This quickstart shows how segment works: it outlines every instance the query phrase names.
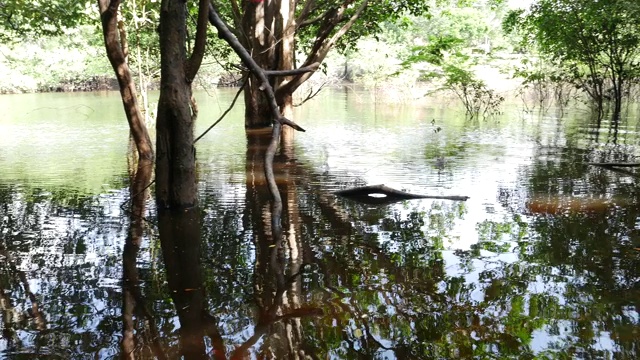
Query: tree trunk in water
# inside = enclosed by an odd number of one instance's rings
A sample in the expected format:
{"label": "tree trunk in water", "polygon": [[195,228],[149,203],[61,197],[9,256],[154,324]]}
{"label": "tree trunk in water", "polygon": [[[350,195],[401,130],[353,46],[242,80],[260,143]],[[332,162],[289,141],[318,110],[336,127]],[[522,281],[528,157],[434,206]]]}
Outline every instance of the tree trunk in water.
{"label": "tree trunk in water", "polygon": [[[256,258],[254,268],[253,280],[254,298],[256,302],[254,334],[260,335],[261,342],[258,352],[271,354],[275,358],[282,359],[295,358],[302,348],[299,329],[297,316],[290,319],[277,319],[299,310],[300,306],[299,300],[302,296],[300,274],[303,252],[292,239],[298,238],[299,230],[290,225],[287,237],[283,236],[282,229],[278,230],[273,227],[274,217],[283,218],[285,225],[289,225],[291,219],[299,220],[298,207],[294,204],[289,207],[289,203],[295,203],[297,199],[289,199],[288,195],[295,187],[285,165],[289,159],[279,155],[274,162],[275,176],[279,190],[283,195],[283,212],[276,214],[272,212],[271,197],[264,171],[264,153],[271,140],[271,133],[265,130],[252,130],[247,132],[246,171],[246,187],[245,218],[253,223],[253,235]],[[229,358],[244,358],[249,357],[247,342],[235,350]],[[289,209],[296,212],[290,214]]]}
{"label": "tree trunk in water", "polygon": [[[296,130],[288,126],[283,126],[281,133],[281,143],[282,151],[286,152],[293,148],[293,143],[295,136]],[[284,98],[284,102],[280,107],[283,116],[289,119],[293,119],[293,95],[289,95]]]}
{"label": "tree trunk in water", "polygon": [[[281,3],[276,22],[277,36],[279,40],[276,45],[276,49],[278,62],[277,67],[278,70],[292,70],[295,66],[295,45],[294,41],[295,29],[295,20],[294,16],[295,2],[284,0]],[[284,117],[289,119],[293,119],[293,100],[292,93],[286,93],[276,100]],[[287,77],[279,77],[275,78],[274,90],[286,84],[291,80],[291,76]]]}
{"label": "tree trunk in water", "polygon": [[[287,26],[289,19],[293,19],[293,13],[289,11],[291,9],[284,5],[288,3],[285,0],[280,10],[280,15],[278,19],[281,24],[279,27],[283,29],[281,40],[277,45],[277,49],[279,56],[278,70],[289,70],[294,69],[295,65],[294,27],[295,26]],[[285,118],[294,119],[293,114],[293,93],[285,93],[277,100],[281,113]],[[289,127],[283,127],[281,135],[281,143],[283,147],[288,149],[292,148],[295,131]],[[275,88],[285,85],[290,81],[291,77],[279,77],[275,79]]]}
{"label": "tree trunk in water", "polygon": [[244,91],[245,109],[245,128],[252,129],[272,126],[272,121],[271,111],[260,87],[260,81],[253,76],[250,77]]}
{"label": "tree trunk in water", "polygon": [[98,2],[107,56],[114,70],[117,79],[124,108],[129,125],[131,134],[135,143],[139,158],[149,160],[153,159],[153,150],[150,138],[145,125],[143,116],[140,110],[137,98],[137,91],[127,61],[126,47],[126,32],[122,31],[122,36],[119,36],[117,15],[119,6],[121,1],[117,0],[98,0]]}
{"label": "tree trunk in water", "polygon": [[[184,0],[162,0],[159,31],[161,59],[161,77],[156,130],[156,200],[158,211],[158,227],[164,261],[167,269],[167,278],[181,325],[180,332],[181,355],[187,360],[207,358],[204,336],[209,325],[216,326],[206,309],[205,294],[200,260],[201,254],[200,214],[197,202],[196,161],[193,130],[196,110],[192,106],[192,95],[191,82],[195,76],[202,60],[206,35],[208,1],[199,0],[198,26],[191,57],[187,58],[186,44],[187,36],[186,22],[188,11]],[[212,336],[212,342],[218,343],[219,336]],[[216,346],[215,352],[223,351],[222,347]]]}
{"label": "tree trunk in water", "polygon": [[[253,58],[260,67],[266,70],[271,69],[275,69],[277,64],[275,49],[276,36],[275,32],[275,24],[273,15],[276,4],[276,0],[265,0],[259,3],[249,3],[243,21],[243,29],[246,36],[242,40],[244,45],[252,55]],[[245,105],[245,127],[249,129],[271,126],[272,120],[271,112],[268,104],[260,88],[261,82],[253,76],[250,76],[244,93]]]}
{"label": "tree trunk in water", "polygon": [[623,87],[624,83],[622,78],[622,74],[616,77],[614,76],[613,82],[614,96],[614,107],[612,119],[617,123],[620,118],[622,107],[623,91]]}
{"label": "tree trunk in water", "polygon": [[160,19],[161,79],[161,88],[158,106],[156,132],[156,198],[159,210],[164,209],[179,209],[195,206],[197,202],[197,192],[195,162],[195,154],[193,130],[194,122],[190,106],[192,92],[190,82],[188,82],[186,62],[186,21],[187,11],[183,2],[177,1],[163,1]]}
{"label": "tree trunk in water", "polygon": [[[289,26],[293,18],[293,8],[288,0],[281,1],[271,0],[266,0],[256,4],[250,3],[243,19],[243,32],[245,36],[241,41],[258,65],[265,70],[289,70],[294,68],[294,36],[295,26]],[[262,90],[260,88],[261,84],[259,80],[251,76],[244,94],[245,104],[245,128],[256,128],[272,126],[272,119],[271,112]],[[285,117],[289,118],[292,103],[284,104],[280,99],[276,99]],[[270,83],[274,89],[286,82],[286,78],[271,78]]]}
{"label": "tree trunk in water", "polygon": [[148,327],[152,335],[150,346],[158,359],[165,359],[158,334],[158,330],[153,315],[147,309],[140,286],[140,279],[137,266],[138,256],[144,233],[144,217],[146,200],[149,192],[148,188],[153,170],[153,161],[141,159],[131,175],[130,190],[131,207],[129,213],[129,229],[123,251],[122,290],[123,297],[122,308],[123,329],[121,343],[122,359],[136,359],[136,350],[139,345],[136,341],[136,332],[142,331],[136,325],[134,317],[143,318],[149,323]]}

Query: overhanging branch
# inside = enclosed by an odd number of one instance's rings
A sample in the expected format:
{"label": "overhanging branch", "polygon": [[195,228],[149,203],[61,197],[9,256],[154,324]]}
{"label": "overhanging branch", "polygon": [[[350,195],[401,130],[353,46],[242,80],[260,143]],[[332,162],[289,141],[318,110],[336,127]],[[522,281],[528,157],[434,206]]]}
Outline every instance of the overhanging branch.
{"label": "overhanging branch", "polygon": [[319,68],[320,64],[318,61],[313,64],[295,69],[285,70],[266,70],[264,71],[267,76],[289,76],[301,74],[315,72]]}

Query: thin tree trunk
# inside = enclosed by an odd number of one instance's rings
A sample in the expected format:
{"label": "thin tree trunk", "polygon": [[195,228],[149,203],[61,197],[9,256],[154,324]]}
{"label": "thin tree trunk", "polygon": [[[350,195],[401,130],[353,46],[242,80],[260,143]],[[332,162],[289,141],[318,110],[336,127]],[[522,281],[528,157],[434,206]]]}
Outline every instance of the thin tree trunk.
{"label": "thin tree trunk", "polygon": [[121,96],[125,112],[129,125],[131,134],[135,143],[139,158],[149,160],[153,159],[153,150],[150,138],[144,122],[144,118],[140,110],[137,98],[137,91],[127,61],[126,38],[124,34],[120,35],[118,29],[118,19],[117,14],[121,0],[98,0],[98,4],[99,8],[107,56],[114,70],[119,86]]}
{"label": "thin tree trunk", "polygon": [[[145,205],[149,192],[148,188],[153,170],[153,161],[144,159],[139,162],[138,166],[131,175],[130,193],[131,205],[129,215],[130,221],[128,235],[123,250],[122,292],[123,296],[122,309],[123,329],[121,343],[121,359],[136,359],[136,350],[148,345],[152,350],[157,359],[167,359],[162,346],[161,339],[154,315],[148,310],[139,285],[140,281],[137,266],[137,257],[143,238]],[[143,329],[135,327],[134,316],[138,316],[147,322],[150,335],[150,342],[140,344],[136,342],[135,334],[143,332]]]}

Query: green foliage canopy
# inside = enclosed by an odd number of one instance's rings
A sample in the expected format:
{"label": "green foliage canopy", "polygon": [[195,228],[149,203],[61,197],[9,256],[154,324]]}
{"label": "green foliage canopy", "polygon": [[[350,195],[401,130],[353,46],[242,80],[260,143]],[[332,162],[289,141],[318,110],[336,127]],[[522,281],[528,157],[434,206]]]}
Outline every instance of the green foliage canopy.
{"label": "green foliage canopy", "polygon": [[625,90],[624,86],[640,74],[640,3],[635,0],[595,0],[583,1],[561,0],[539,0],[527,11],[520,10],[511,12],[503,23],[506,31],[520,31],[523,47],[533,47],[555,64],[565,69],[569,80],[585,91],[602,107],[603,98],[609,96],[606,92],[611,92],[616,105],[616,115],[620,106],[620,102]]}
{"label": "green foliage canopy", "polygon": [[37,36],[49,36],[61,34],[63,29],[74,27],[81,23],[85,22],[89,19],[88,14],[92,13],[92,9],[93,1],[61,0],[49,0],[45,1],[41,0],[24,1],[16,0],[4,0],[0,2],[0,38],[6,40],[18,36],[34,35]]}
{"label": "green foliage canopy", "polygon": [[619,56],[624,58],[636,55],[635,50],[640,43],[640,3],[634,0],[573,1],[569,0],[540,0],[532,6],[528,12],[518,10],[511,12],[505,22],[505,28],[508,32],[519,28],[528,39],[531,34],[536,46],[540,51],[562,60],[587,62],[598,58],[603,55],[613,57]]}

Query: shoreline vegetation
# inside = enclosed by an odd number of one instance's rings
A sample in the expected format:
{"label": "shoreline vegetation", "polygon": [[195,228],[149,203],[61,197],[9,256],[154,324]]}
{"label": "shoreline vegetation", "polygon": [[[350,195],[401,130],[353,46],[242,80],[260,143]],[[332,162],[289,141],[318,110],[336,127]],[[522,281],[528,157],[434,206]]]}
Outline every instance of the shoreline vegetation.
{"label": "shoreline vegetation", "polygon": [[[66,92],[118,91],[118,84],[105,52],[104,45],[92,26],[81,26],[65,30],[63,35],[26,39],[15,39],[0,46],[0,94]],[[411,102],[426,96],[442,87],[442,72],[435,66],[421,64],[417,66],[407,65],[405,60],[409,57],[416,39],[409,39],[408,31],[385,25],[379,41],[369,38],[360,39],[354,48],[341,53],[335,52],[328,55],[324,62],[322,71],[318,71],[298,93],[298,98],[305,99],[307,93],[315,93],[321,86],[354,86],[373,90],[377,101],[389,103]],[[509,83],[509,90],[513,90],[520,82],[511,78],[512,69],[518,61],[506,50],[509,46],[500,46],[493,54],[488,51],[474,52],[474,56],[480,64],[463,63],[478,70],[472,72],[496,91],[504,91],[504,83]],[[201,70],[194,81],[194,89],[208,89],[237,86],[240,78],[239,71],[229,64],[237,64],[240,60],[213,52],[206,55]],[[128,60],[138,87],[142,86],[146,90],[157,90],[159,86],[159,71],[156,54],[143,52],[147,49],[131,47]],[[505,61],[499,60],[494,63],[494,55],[505,59],[510,68],[505,67]],[[440,72],[440,76],[423,76],[427,73]],[[485,80],[483,76],[488,73],[493,74]]]}
{"label": "shoreline vegetation", "polygon": [[[635,22],[627,24],[629,19],[638,19],[638,8],[632,0],[620,0],[619,4],[576,3],[565,0],[538,0],[528,8],[503,1],[441,2],[428,0],[429,16],[405,15],[392,21],[381,17],[375,31],[356,32],[349,41],[335,43],[336,48],[324,57],[319,71],[296,87],[292,107],[302,104],[325,86],[349,86],[369,90],[374,102],[396,104],[437,101],[462,103],[469,117],[483,117],[501,112],[501,103],[508,99],[520,99],[526,112],[537,108],[545,112],[554,107],[561,109],[571,104],[588,107],[600,117],[609,112],[615,120],[628,105],[640,101],[640,69],[638,65],[640,36]],[[118,90],[114,74],[106,55],[102,34],[85,19],[42,36],[29,36],[25,33],[0,33],[5,41],[0,46],[0,94]],[[132,9],[127,8],[122,18],[128,25],[127,60],[145,110],[149,108],[147,91],[159,89],[159,54],[157,44],[157,13],[151,7],[140,17],[130,17]],[[224,43],[209,35],[202,64],[193,83],[194,91],[238,85],[240,60]],[[597,16],[601,5],[613,15],[610,19]],[[305,48],[303,35],[300,49],[294,58],[303,59]],[[573,26],[567,27],[562,20],[569,16],[573,16]],[[584,33],[591,35],[583,41],[574,41]],[[584,41],[591,45],[582,47]]]}
{"label": "shoreline vegetation", "polygon": [[[344,58],[337,56],[328,61],[327,72],[314,75],[307,86],[299,93],[314,92],[325,86],[353,86],[370,90],[377,101],[389,103],[400,103],[433,96],[441,96],[439,81],[425,81],[416,76],[412,78],[407,74],[396,74],[372,81],[367,73],[361,69],[358,63],[349,64]],[[0,62],[0,95],[36,93],[71,92],[119,91],[117,78],[110,71],[82,74],[77,73],[72,77],[66,78],[54,75],[47,79],[43,74],[55,74],[61,71],[20,71],[19,66],[8,66],[6,55]],[[477,66],[472,70],[476,77],[486,83],[488,88],[502,94],[512,93],[522,85],[521,80],[508,75],[507,65],[502,64],[498,66],[492,65]],[[221,69],[211,69],[203,75],[199,75],[194,82],[194,88],[201,90],[239,86],[240,74],[225,72]],[[159,77],[147,82],[147,91],[159,90]],[[510,66],[516,66],[517,60],[509,60]],[[9,67],[13,68],[8,71],[1,71]],[[506,54],[512,57],[517,55]],[[304,97],[305,93],[298,96]]]}

